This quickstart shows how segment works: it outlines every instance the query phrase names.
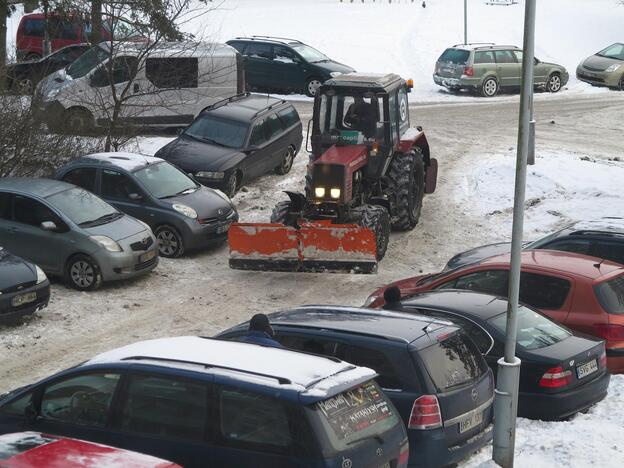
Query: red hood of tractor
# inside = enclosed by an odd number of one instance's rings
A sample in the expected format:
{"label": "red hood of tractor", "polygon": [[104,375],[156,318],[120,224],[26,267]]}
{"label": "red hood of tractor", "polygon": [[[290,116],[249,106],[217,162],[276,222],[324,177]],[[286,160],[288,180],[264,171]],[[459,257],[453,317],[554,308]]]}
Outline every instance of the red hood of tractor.
{"label": "red hood of tractor", "polygon": [[368,159],[368,150],[366,146],[367,145],[359,144],[357,145],[331,146],[323,155],[314,162],[315,165],[324,164],[328,164],[344,166],[349,168],[351,172],[355,171],[366,164]]}

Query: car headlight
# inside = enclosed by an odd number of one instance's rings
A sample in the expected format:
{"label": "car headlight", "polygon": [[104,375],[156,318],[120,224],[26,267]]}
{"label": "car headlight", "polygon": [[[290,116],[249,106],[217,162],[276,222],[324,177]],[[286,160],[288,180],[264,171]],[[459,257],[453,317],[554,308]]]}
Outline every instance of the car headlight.
{"label": "car headlight", "polygon": [[612,64],[614,65],[610,65],[605,71],[609,73],[617,71],[621,66],[621,64]]}
{"label": "car headlight", "polygon": [[173,204],[173,208],[177,211],[185,216],[186,216],[193,219],[197,219],[198,216],[196,211],[192,208],[186,205],[180,204]]}
{"label": "car headlight", "polygon": [[225,174],[224,172],[199,171],[195,173],[195,176],[200,178],[211,179],[223,179]]}
{"label": "car headlight", "polygon": [[103,247],[108,251],[113,252],[120,252],[123,250],[117,242],[110,238],[106,236],[90,236],[91,240]]}
{"label": "car headlight", "polygon": [[333,188],[330,190],[330,194],[331,198],[336,199],[340,198],[340,194],[341,192],[340,188]]}
{"label": "car headlight", "polygon": [[319,198],[321,198],[325,196],[325,188],[323,187],[316,187],[315,190],[315,196]]}
{"label": "car headlight", "polygon": [[47,279],[47,277],[43,270],[38,266],[35,266],[36,270],[36,274],[37,276],[36,280],[36,284],[39,284],[43,282]]}
{"label": "car headlight", "polygon": [[331,78],[339,76],[343,74],[342,72],[330,72],[330,76],[333,77]]}
{"label": "car headlight", "polygon": [[223,192],[222,191],[217,189],[213,189],[214,192],[226,201],[231,204],[232,204],[232,202],[230,198]]}

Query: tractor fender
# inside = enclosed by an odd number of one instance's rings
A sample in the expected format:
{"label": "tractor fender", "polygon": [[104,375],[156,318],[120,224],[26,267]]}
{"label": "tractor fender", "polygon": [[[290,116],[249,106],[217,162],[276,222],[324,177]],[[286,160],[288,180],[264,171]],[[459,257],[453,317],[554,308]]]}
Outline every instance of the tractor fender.
{"label": "tractor fender", "polygon": [[422,127],[411,127],[406,132],[401,135],[397,150],[397,151],[405,153],[409,152],[415,145],[420,148],[424,158],[425,168],[429,166],[431,161],[429,145],[425,134]]}

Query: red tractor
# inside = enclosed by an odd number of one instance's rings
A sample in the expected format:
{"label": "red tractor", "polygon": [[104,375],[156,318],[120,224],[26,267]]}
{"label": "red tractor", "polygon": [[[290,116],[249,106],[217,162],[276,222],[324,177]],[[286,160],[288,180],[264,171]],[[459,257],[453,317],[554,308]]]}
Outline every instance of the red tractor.
{"label": "red tractor", "polygon": [[421,127],[410,128],[408,98],[412,85],[395,74],[373,75],[353,73],[339,76],[324,82],[315,98],[313,118],[308,127],[308,136],[311,141],[311,154],[306,177],[305,194],[286,192],[290,200],[278,203],[271,216],[271,223],[238,223],[229,228],[230,267],[241,269],[262,269],[292,271],[347,270],[358,272],[374,272],[387,249],[390,230],[412,230],[419,221],[424,194],[434,192],[437,178],[437,161],[430,157],[429,145]]}

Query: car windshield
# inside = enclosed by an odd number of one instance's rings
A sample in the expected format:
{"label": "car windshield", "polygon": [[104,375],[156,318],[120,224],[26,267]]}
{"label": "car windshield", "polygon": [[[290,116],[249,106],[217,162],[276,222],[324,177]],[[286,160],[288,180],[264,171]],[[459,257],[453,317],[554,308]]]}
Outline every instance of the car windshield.
{"label": "car windshield", "polygon": [[247,133],[249,128],[249,124],[220,118],[208,114],[198,117],[183,133],[195,139],[220,146],[239,149],[243,147]]}
{"label": "car windshield", "polygon": [[153,196],[160,199],[195,192],[199,187],[196,183],[180,170],[167,162],[160,162],[162,163],[153,164],[134,172],[135,177],[142,183]]}
{"label": "car windshield", "polygon": [[67,68],[67,74],[74,79],[77,79],[83,77],[92,70],[108,58],[109,54],[106,50],[99,46],[94,46],[92,48],[77,59]]}
{"label": "car windshield", "polygon": [[624,274],[611,280],[595,285],[594,288],[595,293],[602,307],[607,313],[620,315],[624,313]]}
{"label": "car windshield", "polygon": [[[525,349],[530,350],[540,349],[557,343],[566,339],[572,334],[568,331],[537,312],[519,304],[518,309],[518,321],[517,344]],[[504,335],[506,332],[507,312],[503,312],[487,321],[498,331]]]}
{"label": "car windshield", "polygon": [[292,48],[308,62],[311,63],[327,61],[331,61],[328,57],[319,51],[307,45],[302,44],[300,45],[292,45]]}
{"label": "car windshield", "polygon": [[110,222],[124,215],[119,212],[113,207],[92,193],[80,188],[72,188],[48,197],[46,200],[76,224],[83,227],[93,226]]}
{"label": "car windshield", "polygon": [[596,54],[603,57],[611,58],[619,60],[624,60],[624,44],[616,43],[604,49]]}
{"label": "car windshield", "polygon": [[468,60],[470,53],[469,51],[460,49],[449,48],[444,51],[438,60],[440,62],[458,64],[466,64]]}

